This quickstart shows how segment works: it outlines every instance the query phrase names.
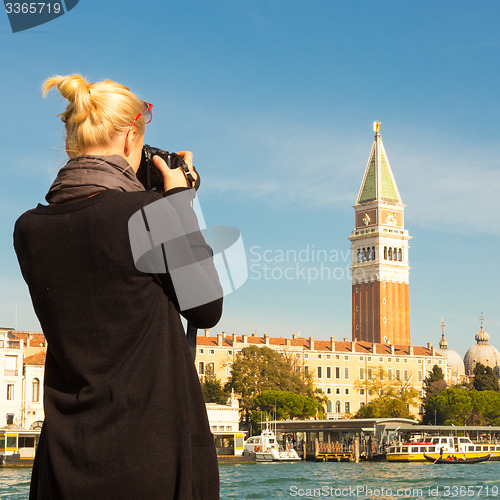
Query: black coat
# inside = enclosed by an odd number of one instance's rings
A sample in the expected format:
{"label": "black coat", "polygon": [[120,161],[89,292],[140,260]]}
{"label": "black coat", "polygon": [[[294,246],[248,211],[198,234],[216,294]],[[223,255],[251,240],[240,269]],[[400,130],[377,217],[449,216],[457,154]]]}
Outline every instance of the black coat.
{"label": "black coat", "polygon": [[[219,499],[219,483],[216,453],[198,378],[180,319],[176,298],[168,275],[152,275],[137,271],[133,262],[127,224],[130,217],[139,209],[161,198],[155,193],[106,190],[90,198],[60,205],[40,206],[23,214],[17,221],[14,234],[14,244],[24,279],[28,285],[34,308],[48,342],[44,386],[45,419],[33,469],[30,499],[107,500]],[[200,328],[209,328],[219,321],[222,310],[222,299],[184,312],[184,316]],[[212,252],[203,239],[200,249],[208,256]]]}

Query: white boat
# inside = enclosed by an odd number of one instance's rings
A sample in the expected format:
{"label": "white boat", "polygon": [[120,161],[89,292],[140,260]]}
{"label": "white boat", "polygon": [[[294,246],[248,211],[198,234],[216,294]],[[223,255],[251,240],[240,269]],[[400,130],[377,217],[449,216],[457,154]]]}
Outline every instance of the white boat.
{"label": "white boat", "polygon": [[265,422],[265,428],[263,423],[261,435],[251,437],[245,441],[243,455],[255,454],[256,462],[287,462],[300,461],[301,459],[291,444],[284,448],[277,442],[275,433],[271,430],[268,422]]}

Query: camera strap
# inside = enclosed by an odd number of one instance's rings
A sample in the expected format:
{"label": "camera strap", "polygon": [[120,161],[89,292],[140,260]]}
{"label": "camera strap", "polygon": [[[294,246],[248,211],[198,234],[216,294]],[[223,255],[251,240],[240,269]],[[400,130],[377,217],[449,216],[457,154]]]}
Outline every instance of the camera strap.
{"label": "camera strap", "polygon": [[188,343],[190,347],[192,356],[193,356],[193,360],[194,362],[196,358],[196,354],[197,332],[197,328],[193,326],[189,321],[187,325],[186,331]]}

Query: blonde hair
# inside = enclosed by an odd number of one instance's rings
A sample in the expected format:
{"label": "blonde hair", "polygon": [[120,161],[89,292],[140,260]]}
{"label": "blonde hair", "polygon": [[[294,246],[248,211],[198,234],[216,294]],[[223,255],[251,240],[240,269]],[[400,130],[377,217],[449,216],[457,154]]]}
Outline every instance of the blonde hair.
{"label": "blonde hair", "polygon": [[[65,111],[59,115],[65,124],[66,136],[66,149],[69,157],[75,157],[81,155],[90,148],[106,146],[119,134],[128,130],[137,116],[145,110],[144,102],[140,99],[126,87],[113,81],[109,80],[93,83],[88,83],[79,73],[67,76],[54,76],[46,80],[43,84],[42,89],[44,98],[53,87],[57,87],[62,96],[70,102]],[[140,135],[144,134],[145,126],[143,115],[134,123]]]}

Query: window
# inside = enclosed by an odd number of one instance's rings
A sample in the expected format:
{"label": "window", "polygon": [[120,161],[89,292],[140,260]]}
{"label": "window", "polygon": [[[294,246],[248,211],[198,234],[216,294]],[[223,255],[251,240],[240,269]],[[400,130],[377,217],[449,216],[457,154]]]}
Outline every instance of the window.
{"label": "window", "polygon": [[340,367],[336,366],[338,367],[335,367],[335,375],[336,379],[340,379],[341,378],[340,373]]}
{"label": "window", "polygon": [[403,361],[404,363],[408,363],[408,358],[404,358]]}
{"label": "window", "polygon": [[338,353],[335,357],[336,360],[340,360],[340,356]]}
{"label": "window", "polygon": [[383,298],[383,304],[386,304],[387,302],[385,298]]}
{"label": "window", "polygon": [[387,260],[388,256],[387,248],[385,245],[384,250],[384,259]]}
{"label": "window", "polygon": [[345,380],[349,380],[349,367],[345,367],[344,374],[344,376]]}
{"label": "window", "polygon": [[367,378],[368,380],[372,380],[372,370],[373,369],[369,368],[367,370]]}
{"label": "window", "polygon": [[340,388],[336,388],[336,394],[339,395],[341,394],[341,392]]}
{"label": "window", "polygon": [[326,390],[327,395],[328,394],[331,394],[332,392],[331,386],[330,388],[329,386]]}
{"label": "window", "polygon": [[204,362],[200,361],[198,367],[199,365],[198,371],[199,375],[204,375]]}
{"label": "window", "polygon": [[365,393],[365,388],[364,390],[363,388],[359,390],[360,395],[364,395]]}
{"label": "window", "polygon": [[331,355],[329,354],[327,354],[326,357],[327,360],[331,359]]}
{"label": "window", "polygon": [[398,261],[400,261],[401,263],[402,259],[402,251],[400,248],[398,251]]}
{"label": "window", "polygon": [[322,359],[322,354],[317,354],[317,359]]}
{"label": "window", "polygon": [[400,379],[400,371],[399,369],[395,371],[395,378],[398,382]]}
{"label": "window", "polygon": [[385,316],[383,319],[383,323],[386,324],[387,322],[387,320]]}
{"label": "window", "polygon": [[365,404],[365,402],[360,402],[360,408],[364,406]]}
{"label": "window", "polygon": [[32,401],[35,402],[39,402],[40,392],[40,382],[38,378],[34,378],[32,382]]}
{"label": "window", "polygon": [[204,350],[205,349],[202,348],[198,349],[199,354],[204,354]]}
{"label": "window", "polygon": [[306,365],[304,367],[304,373],[306,376],[309,375],[309,367],[310,366]]}
{"label": "window", "polygon": [[359,324],[356,324],[356,331],[359,331]]}
{"label": "window", "polygon": [[345,388],[344,393],[346,394],[344,395],[349,395],[349,388]]}
{"label": "window", "polygon": [[359,310],[359,306],[356,305],[355,309],[357,313]]}
{"label": "window", "polygon": [[404,372],[404,381],[408,381],[408,370],[405,369]]}
{"label": "window", "polygon": [[210,349],[209,352],[210,355],[214,355],[215,353],[214,349]]}
{"label": "window", "polygon": [[392,369],[388,369],[387,372],[387,377],[389,381],[392,381],[393,374]]}
{"label": "window", "polygon": [[418,370],[417,375],[417,380],[420,382],[422,382],[422,371],[420,370]]}
{"label": "window", "polygon": [[348,413],[350,412],[350,404],[349,402],[345,402],[345,412]]}
{"label": "window", "polygon": [[328,366],[326,368],[326,378],[331,378],[331,368],[332,367]]}
{"label": "window", "polygon": [[359,359],[361,361],[365,360],[364,359],[364,356],[360,356]]}
{"label": "window", "polygon": [[360,368],[360,371],[359,376],[360,380],[364,380],[364,368]]}
{"label": "window", "polygon": [[418,359],[418,364],[422,364],[422,359]]}
{"label": "window", "polygon": [[308,353],[304,353],[304,359],[308,359]]}
{"label": "window", "polygon": [[5,366],[4,375],[7,376],[16,376],[18,375],[17,364],[17,356],[6,355],[5,358]]}
{"label": "window", "polygon": [[7,400],[14,400],[14,384],[7,384]]}
{"label": "window", "polygon": [[349,360],[349,356],[348,355],[344,355],[344,360],[347,361]]}
{"label": "window", "polygon": [[384,379],[384,370],[381,368],[380,367],[379,374],[379,378],[382,382]]}
{"label": "window", "polygon": [[387,362],[390,363],[392,362],[392,358],[387,358]]}
{"label": "window", "polygon": [[319,366],[317,368],[317,379],[322,378],[322,368],[323,367]]}
{"label": "window", "polygon": [[296,353],[295,357],[298,359],[300,359],[301,355],[300,353]]}
{"label": "window", "polygon": [[335,403],[335,412],[337,413],[341,413],[341,403],[338,399]]}
{"label": "window", "polygon": [[431,359],[428,359],[427,362],[427,364],[431,364]]}
{"label": "window", "polygon": [[395,358],[395,362],[398,363],[400,362],[400,358]]}
{"label": "window", "polygon": [[368,362],[371,362],[372,361],[372,357],[370,356],[368,356],[367,359]]}
{"label": "window", "polygon": [[227,350],[227,354],[228,356],[232,356],[232,351],[231,350]]}
{"label": "window", "polygon": [[207,362],[206,375],[215,375],[215,363],[213,362],[209,362],[208,364]]}
{"label": "window", "polygon": [[382,363],[383,363],[384,359],[383,357],[379,357],[379,362]]}

